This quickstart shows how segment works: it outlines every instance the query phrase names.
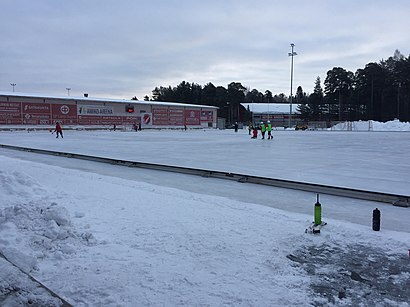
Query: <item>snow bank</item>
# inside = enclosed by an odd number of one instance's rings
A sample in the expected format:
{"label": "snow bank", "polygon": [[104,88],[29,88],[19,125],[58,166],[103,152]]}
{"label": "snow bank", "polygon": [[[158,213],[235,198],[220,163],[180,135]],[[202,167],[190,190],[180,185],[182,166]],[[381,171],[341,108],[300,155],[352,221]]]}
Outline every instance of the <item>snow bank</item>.
{"label": "snow bank", "polygon": [[364,121],[346,122],[340,123],[330,128],[330,130],[343,131],[343,130],[348,131],[406,131],[410,131],[410,123],[406,122],[401,122],[396,119],[395,120],[386,122],[380,122],[369,120],[371,121]]}

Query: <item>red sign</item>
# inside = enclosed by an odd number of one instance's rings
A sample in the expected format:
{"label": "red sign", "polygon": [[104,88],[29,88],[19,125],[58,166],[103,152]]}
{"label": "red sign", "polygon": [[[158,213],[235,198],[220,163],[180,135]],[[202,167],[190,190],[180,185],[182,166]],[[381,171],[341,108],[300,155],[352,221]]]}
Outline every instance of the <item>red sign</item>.
{"label": "red sign", "polygon": [[184,124],[184,109],[180,109],[170,108],[169,111],[169,124],[172,125],[183,126]]}
{"label": "red sign", "polygon": [[50,124],[51,117],[51,113],[50,104],[38,103],[22,103],[22,108],[23,124]]}
{"label": "red sign", "polygon": [[[102,106],[79,106],[72,104],[29,103],[27,102],[0,102],[0,124],[8,124],[51,125],[59,122],[66,125],[102,125],[127,124],[160,125],[178,126],[189,125],[200,125],[201,120],[209,122],[213,120],[214,111],[187,110],[180,107],[152,107],[152,113],[142,113],[138,114],[132,113],[126,113],[123,115],[114,115],[112,111],[114,107]],[[107,112],[111,110],[111,115]]]}
{"label": "red sign", "polygon": [[0,124],[22,124],[21,109],[21,103],[17,102],[0,102]]}
{"label": "red sign", "polygon": [[152,115],[153,125],[169,125],[169,115],[168,108],[152,108]]}
{"label": "red sign", "polygon": [[185,110],[185,124],[188,125],[200,125],[200,110]]}
{"label": "red sign", "polygon": [[151,125],[151,114],[147,113],[143,115],[142,118],[142,123],[145,125]]}
{"label": "red sign", "polygon": [[76,120],[77,118],[77,105],[63,104],[53,104],[51,105],[52,109],[52,118],[55,120],[67,120],[71,119],[72,120]]}

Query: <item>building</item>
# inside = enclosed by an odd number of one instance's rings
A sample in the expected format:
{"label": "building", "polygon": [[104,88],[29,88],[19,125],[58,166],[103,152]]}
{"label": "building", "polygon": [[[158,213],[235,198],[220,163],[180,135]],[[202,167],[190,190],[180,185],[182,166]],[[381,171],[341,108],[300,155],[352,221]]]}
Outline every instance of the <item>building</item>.
{"label": "building", "polygon": [[[289,123],[290,105],[287,103],[240,103],[245,109],[250,111],[252,115],[252,122],[257,125],[262,121],[265,122],[270,121],[274,127],[288,127]],[[292,104],[292,113],[291,126],[295,125],[301,121],[297,112],[298,104]]]}
{"label": "building", "polygon": [[84,97],[64,96],[57,96],[8,92],[0,92],[0,125],[13,126],[26,125],[49,126],[59,122],[66,126],[115,126],[132,127],[140,124],[142,128],[185,128],[183,127],[199,128],[203,127],[216,128],[217,122],[217,107],[200,105],[164,102],[97,98],[89,97],[85,93]]}

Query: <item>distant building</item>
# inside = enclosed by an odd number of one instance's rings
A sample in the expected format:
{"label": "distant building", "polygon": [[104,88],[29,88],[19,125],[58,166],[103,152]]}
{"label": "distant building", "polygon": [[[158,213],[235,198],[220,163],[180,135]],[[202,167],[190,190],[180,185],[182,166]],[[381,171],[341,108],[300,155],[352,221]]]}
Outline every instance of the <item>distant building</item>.
{"label": "distant building", "polygon": [[25,125],[32,125],[49,126],[59,122],[66,126],[124,126],[131,126],[140,125],[144,128],[182,128],[186,126],[196,128],[205,127],[216,128],[217,122],[217,107],[200,105],[165,102],[96,98],[90,97],[86,93],[84,97],[64,96],[56,96],[36,94],[28,94],[13,92],[0,92],[0,125],[14,126]]}
{"label": "distant building", "polygon": [[[242,103],[241,105],[252,113],[252,119],[253,123],[258,125],[261,121],[265,122],[270,121],[274,127],[288,127],[289,123],[290,104],[286,103]],[[296,124],[301,121],[297,112],[298,104],[292,104],[292,126]]]}

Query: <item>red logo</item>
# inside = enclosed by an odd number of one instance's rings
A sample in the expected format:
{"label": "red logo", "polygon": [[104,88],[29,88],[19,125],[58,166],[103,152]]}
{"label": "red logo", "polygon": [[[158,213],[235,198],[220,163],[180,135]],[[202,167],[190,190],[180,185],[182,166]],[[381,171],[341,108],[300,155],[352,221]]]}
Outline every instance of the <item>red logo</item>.
{"label": "red logo", "polygon": [[150,115],[148,114],[144,114],[143,116],[143,120],[144,124],[148,125],[150,123],[151,119]]}
{"label": "red logo", "polygon": [[60,112],[65,115],[66,115],[68,114],[70,110],[68,106],[66,105],[64,105],[60,107]]}

